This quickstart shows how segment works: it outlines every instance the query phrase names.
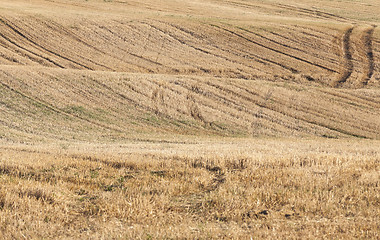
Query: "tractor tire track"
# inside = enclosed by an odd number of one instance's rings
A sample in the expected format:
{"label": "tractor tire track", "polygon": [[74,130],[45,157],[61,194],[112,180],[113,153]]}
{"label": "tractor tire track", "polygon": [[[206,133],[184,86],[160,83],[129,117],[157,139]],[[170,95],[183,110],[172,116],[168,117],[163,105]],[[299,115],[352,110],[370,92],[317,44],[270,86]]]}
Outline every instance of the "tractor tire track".
{"label": "tractor tire track", "polygon": [[[0,32],[0,45],[4,48],[11,52],[20,57],[20,59],[26,59],[32,62],[37,63],[40,65],[50,67],[55,66],[60,68],[64,67],[54,62],[48,58],[41,55],[21,46],[10,39],[1,33]],[[1,40],[5,40],[6,41],[1,41]],[[3,39],[1,39],[2,36]]]}
{"label": "tractor tire track", "polygon": [[[278,107],[272,106],[268,106],[265,101],[268,101],[263,96],[259,94],[249,90],[236,84],[232,84],[232,86],[236,87],[236,88],[248,93],[249,93],[249,97],[242,94],[219,85],[210,83],[206,83],[209,85],[223,92],[224,92],[235,95],[249,103],[253,103],[257,106],[265,109],[276,114],[279,114],[290,119],[294,119],[298,120],[321,127],[319,124],[313,123],[312,123],[306,119],[300,117],[298,118],[290,114],[283,110],[278,109]],[[268,121],[279,124],[280,126],[287,127],[290,129],[293,129],[293,127],[284,125],[284,122],[280,121],[276,121],[276,118],[272,118],[268,115],[269,116],[263,117],[266,115],[260,116],[262,118],[267,118]],[[323,114],[310,113],[313,115],[322,118],[324,117]],[[276,102],[281,106],[283,103],[278,102],[279,101],[271,100],[275,102]],[[257,97],[260,99],[255,99],[251,97],[252,95]],[[253,112],[249,111],[247,113],[255,115]],[[240,104],[235,104],[238,105]]]}
{"label": "tractor tire track", "polygon": [[309,16],[317,18],[330,20],[332,19],[336,21],[344,22],[348,22],[349,20],[343,17],[333,14],[325,12],[318,10],[313,10],[305,8],[292,6],[290,5],[283,4],[279,3],[281,4],[274,4],[274,6],[288,10],[293,11],[291,12],[296,12]]}
{"label": "tractor tire track", "polygon": [[[171,39],[187,47],[196,51],[196,52],[200,52],[204,54],[208,55],[211,53],[207,51],[199,48],[197,47],[192,46],[188,44],[184,41],[180,39],[177,38],[171,34],[163,30],[158,27],[153,25],[146,22],[141,22],[144,24],[145,24],[151,28],[154,29],[159,32],[165,36],[167,36]],[[200,67],[193,64],[190,65],[198,69]],[[189,62],[186,63],[189,64]]]}
{"label": "tractor tire track", "polygon": [[[195,90],[192,84],[185,82],[179,81],[174,84],[184,89],[183,94],[188,93],[188,96],[186,98],[189,103],[193,101],[197,100],[196,103],[203,106],[205,108],[211,109],[213,111],[218,112],[233,119],[244,119],[247,124],[239,125],[243,127],[249,124],[251,119],[246,116],[252,116],[252,113],[248,112],[248,110],[243,107],[239,106],[237,102],[229,99],[213,91],[207,91],[205,87],[200,91]],[[233,112],[225,110],[218,105],[213,104],[209,103],[210,101],[214,103],[216,101],[232,110],[232,109],[241,113],[245,112],[247,115],[242,116],[241,114],[237,114]],[[200,97],[201,96],[204,98],[196,99],[189,97],[189,93],[194,93]],[[204,118],[202,121],[203,123],[212,125],[212,122],[207,122]],[[184,115],[189,115],[189,113],[185,111]],[[236,123],[232,119],[232,122]],[[169,90],[176,91],[171,89]]]}
{"label": "tractor tire track", "polygon": [[[306,16],[320,19],[333,20],[346,22],[349,20],[345,18],[331,13],[325,12],[318,10],[314,10],[306,8],[298,7],[293,6],[279,3],[278,4],[262,3],[265,6],[260,6],[261,8],[270,9],[273,11],[273,7],[280,9],[285,9],[290,11],[293,13],[295,12],[304,16]],[[255,4],[250,4],[239,2],[232,2],[228,1],[223,3],[227,4],[250,9],[257,9],[259,5]]]}
{"label": "tractor tire track", "polygon": [[[66,57],[61,55],[42,46],[19,31],[16,27],[12,26],[8,21],[4,20],[4,18],[0,18],[0,22],[1,22],[19,36],[29,42],[33,45],[40,49],[53,55],[59,58],[59,59],[63,59],[67,61],[82,67],[88,70],[94,70],[84,65]],[[65,68],[61,66],[63,65],[61,65],[60,64],[61,68]]]}
{"label": "tractor tire track", "polygon": [[[155,109],[142,103],[138,99],[134,99],[130,97],[123,93],[117,91],[111,87],[103,83],[98,80],[94,79],[92,79],[93,81],[109,91],[120,97],[121,99],[125,100],[129,103],[136,107],[141,109],[146,110],[153,113],[155,112]],[[134,90],[133,85],[132,87],[128,87],[137,94],[139,94],[146,97],[146,98],[150,99],[150,96],[143,94],[138,91]],[[171,116],[166,114],[160,113],[159,115],[170,119],[172,117]]]}
{"label": "tractor tire track", "polygon": [[[148,62],[148,65],[152,65],[150,64],[156,65],[160,67],[166,67],[164,65],[160,63],[131,52],[129,51],[131,50],[127,49],[121,47],[113,41],[111,41],[108,39],[104,39],[105,35],[102,35],[98,37],[98,39],[102,38],[106,41],[109,46],[111,46],[111,45],[117,49],[122,51],[131,56],[137,59],[144,60],[142,61]],[[138,65],[131,61],[125,61],[125,59],[121,58],[117,55],[108,53],[97,48],[92,46],[91,44],[87,44],[89,47],[93,48],[97,51],[110,56],[124,63],[127,63],[139,69],[142,69],[149,73],[154,73],[154,71],[150,68],[144,66]],[[121,37],[117,34],[108,28],[104,26],[101,26],[100,29],[109,33],[121,40],[125,41],[125,39]],[[172,69],[168,67],[167,67],[169,69]]]}
{"label": "tractor tire track", "polygon": [[[213,91],[208,92],[202,91],[200,94],[204,95],[207,99],[212,99],[221,103],[239,112],[243,112],[250,116],[255,116],[277,125],[277,128],[270,127],[272,131],[273,130],[278,131],[281,127],[289,129],[294,130],[294,125],[287,123],[284,120],[278,121],[276,117],[271,116],[278,114],[287,118],[288,118],[288,121],[295,119],[300,120],[306,123],[310,124],[310,122],[306,120],[299,118],[295,118],[294,116],[290,115],[284,111],[280,110],[275,107],[271,107],[257,99],[252,98],[222,86],[215,83],[208,82],[205,84],[211,87],[216,89],[220,94]],[[263,108],[269,111],[272,115],[268,113],[261,113],[259,117],[254,110],[243,107],[241,107],[245,105],[249,107],[250,103],[254,103],[257,107]],[[235,118],[242,118],[241,114],[240,116],[229,112],[221,111]],[[223,92],[228,93],[232,96],[236,96],[238,99],[233,99],[226,97],[227,95],[223,94]],[[246,91],[250,91],[249,90],[233,84],[233,86],[241,90]],[[250,92],[250,96],[252,94],[260,98],[264,98],[262,96],[256,93]],[[192,90],[190,86],[181,85],[190,91]],[[253,119],[250,118],[246,118],[248,122]],[[246,103],[242,105],[242,101],[246,101]],[[313,124],[319,127],[322,127],[317,124]],[[201,104],[205,104],[203,100]],[[324,116],[320,116],[321,118]]]}
{"label": "tractor tire track", "polygon": [[326,91],[328,90],[319,89],[318,91],[326,94],[334,96],[340,99],[344,99],[348,101],[349,102],[358,102],[363,105],[367,107],[375,109],[380,108],[380,101],[377,101],[373,99],[367,98],[349,93],[340,92]]}
{"label": "tractor tire track", "polygon": [[[105,55],[105,56],[109,55],[108,53],[96,47],[81,39],[81,37],[72,31],[53,21],[45,21],[37,19],[39,22],[43,23],[46,27],[50,29],[54,32],[59,32],[63,35],[68,37],[85,46],[97,52]],[[81,56],[81,59],[85,60],[93,64],[101,67],[110,71],[116,71],[116,70],[110,67],[100,63],[96,62],[89,58],[84,57],[86,56]],[[133,66],[139,69],[142,69],[148,72],[152,72],[151,70],[145,67],[136,64],[132,62],[127,62],[128,64]],[[111,56],[115,58],[116,59],[125,62],[125,61],[114,55]],[[141,57],[128,52],[127,53],[135,57],[140,58],[142,58]],[[126,51],[125,49],[118,48],[121,50]]]}
{"label": "tractor tire track", "polygon": [[[151,24],[145,23],[143,24],[145,24],[165,35],[185,46],[203,54],[220,59],[229,63],[237,64],[238,65],[249,68],[249,69],[263,72],[264,70],[261,69],[253,66],[247,65],[243,63],[221,55],[214,53],[209,50],[205,50],[199,47],[194,46],[190,44],[185,41],[180,39],[172,34],[165,31]],[[173,25],[167,23],[161,22],[159,22],[174,28],[177,32],[178,30],[187,34],[190,34],[185,31],[184,31]],[[208,73],[210,71],[207,69],[205,69],[199,66],[196,66],[193,64],[190,65],[204,72]],[[287,69],[288,70],[294,73],[297,70],[275,63],[275,64]],[[220,50],[223,52],[227,52],[226,50],[222,49],[217,46],[213,46],[218,50]],[[239,75],[240,71],[239,73],[235,72],[234,75]],[[270,60],[265,59],[265,61],[270,62]],[[198,42],[200,39],[195,38]],[[260,59],[262,58],[258,57],[256,58]],[[248,73],[249,75],[249,72],[245,72],[243,73]],[[226,64],[223,65],[226,66]]]}
{"label": "tractor tire track", "polygon": [[[20,45],[6,36],[2,33],[0,31],[0,37],[1,37],[5,40],[11,45],[15,46],[16,48],[21,49],[29,54],[22,53],[18,50],[15,50],[16,53],[22,56],[27,58],[32,61],[44,65],[44,61],[48,62],[60,68],[64,68],[64,66],[59,64],[47,57],[45,57],[24,47]],[[32,56],[29,55],[30,53]],[[35,56],[37,57],[33,57],[33,56]],[[1,18],[0,21],[1,23]]]}
{"label": "tractor tire track", "polygon": [[326,70],[330,72],[336,72],[335,70],[321,65],[316,63],[311,62],[305,59],[295,56],[267,46],[256,41],[248,38],[238,33],[228,29],[222,27],[217,25],[211,24],[211,26],[212,26],[225,31],[231,34],[243,39],[256,45],[266,49],[277,53],[288,57],[299,61],[313,66],[318,67],[322,69]]}
{"label": "tractor tire track", "polygon": [[[270,33],[270,34],[275,36],[275,38],[281,38],[290,43],[291,43],[304,47],[309,47],[314,49],[315,48],[315,44],[311,43],[310,38],[309,41],[301,41],[297,38],[295,37],[291,38],[291,37],[280,34],[270,30],[262,29],[264,31]],[[292,48],[296,50],[298,50],[306,54],[312,55],[314,57],[320,59],[320,60],[329,62],[331,64],[339,64],[339,62],[335,59],[334,59],[329,56],[325,56],[327,55],[322,56],[320,52],[310,52],[310,49],[303,49],[291,47],[291,45],[284,44],[286,46],[290,46],[290,48]],[[272,39],[272,38],[268,38],[269,41],[272,41],[277,42],[273,40]],[[323,44],[327,47],[325,48],[331,47],[327,44]],[[317,43],[322,44],[322,40]],[[284,45],[282,43],[278,43],[282,45]]]}
{"label": "tractor tire track", "polygon": [[[81,39],[73,32],[67,29],[62,26],[51,20],[49,21],[38,18],[34,19],[49,29],[53,31],[53,33],[57,33],[58,32],[65,36],[78,42],[89,48],[93,49],[96,51],[106,55],[106,53],[91,45]],[[104,68],[111,71],[115,71],[115,70],[103,64],[95,62],[95,61],[84,56],[80,56],[81,59],[89,62],[93,64]],[[90,68],[89,66],[86,67]]]}
{"label": "tractor tire track", "polygon": [[[290,114],[285,111],[277,107],[283,105],[283,102],[280,102],[274,99],[271,99],[279,106],[268,106],[267,104],[258,102],[250,97],[241,95],[230,90],[222,87],[217,86],[222,90],[231,93],[237,94],[248,101],[252,102],[261,107],[272,111],[280,114],[287,117],[305,122],[306,123],[314,125],[319,127],[323,127],[333,131],[341,133],[347,135],[355,136],[363,138],[366,138],[366,136],[358,135],[354,134],[343,129],[336,128],[328,125],[328,124],[316,120],[315,116],[321,120],[325,119],[327,115],[328,116],[334,119],[329,120],[337,120],[337,117],[330,114],[331,115],[321,112],[314,112],[309,109],[303,109],[302,113],[303,112],[307,113],[313,116],[314,120],[310,120],[305,117],[297,117]],[[259,94],[235,84],[232,85],[252,95],[255,95],[261,98],[263,97]],[[370,128],[364,129],[368,132],[377,133]],[[356,125],[348,124],[351,122],[344,122],[355,129]]]}
{"label": "tractor tire track", "polygon": [[[20,60],[12,56],[11,55],[13,52],[6,48],[4,48],[4,47],[0,42],[0,46],[4,49],[0,48],[0,58],[1,58],[9,62],[8,64],[16,64],[14,63],[20,64],[21,62]],[[8,54],[4,54],[4,52],[8,52],[8,53]],[[9,52],[12,53],[10,54],[9,55]]]}
{"label": "tractor tire track", "polygon": [[[330,111],[332,110],[320,108],[320,110],[319,111],[317,107],[312,108],[310,105],[300,105],[298,111],[308,114],[312,119],[318,119],[316,118],[322,119],[320,120],[326,119],[332,122],[336,122],[343,123],[350,127],[355,128],[358,126],[354,125],[352,121],[348,120],[345,121],[340,118],[340,116],[335,115]],[[260,94],[251,90],[249,90],[236,84],[232,83],[232,86],[234,86],[242,90],[250,93],[250,96],[254,95],[255,96],[262,98],[260,99],[265,99]],[[282,113],[287,116],[294,118],[298,120],[303,120],[292,115],[283,110],[279,110],[278,112]],[[283,105],[285,103],[281,100],[274,99],[271,100],[279,106]],[[372,129],[368,128],[364,128],[362,129],[368,131],[366,132],[374,133],[378,133]],[[322,91],[324,90],[318,90],[321,92],[325,93],[326,95],[333,94],[332,92]],[[273,109],[274,111],[278,111],[274,108]]]}
{"label": "tractor tire track", "polygon": [[363,78],[361,79],[359,84],[363,87],[367,85],[374,73],[375,64],[374,59],[374,57],[372,43],[373,34],[376,26],[374,26],[362,32],[361,43],[363,47],[363,53],[362,53],[365,59],[363,72],[364,74]]}
{"label": "tractor tire track", "polygon": [[[280,114],[289,118],[290,119],[296,119],[308,124],[313,124],[319,127],[323,127],[328,128],[327,125],[319,121],[311,121],[306,117],[296,117],[284,110],[279,109],[275,106],[270,106],[251,97],[252,94],[264,100],[264,97],[257,93],[249,91],[249,97],[238,92],[214,83],[208,82],[205,84],[216,89],[219,92],[212,91],[210,90],[206,91],[207,87],[202,87],[202,91],[195,91],[196,94],[199,94],[207,99],[216,101],[232,109],[241,113],[245,113],[250,116],[254,116],[255,112],[251,109],[244,107],[249,105],[249,103],[253,103],[257,106],[264,108],[271,111],[276,114]],[[331,122],[340,120],[337,116],[329,113],[329,111],[324,112],[323,110],[319,111],[312,111],[312,109],[304,106],[301,111],[309,114],[322,120],[328,117]],[[203,100],[198,102],[205,107],[209,108],[227,115],[233,118],[245,119],[245,121],[249,122],[250,118],[235,114],[229,111],[226,111],[207,103],[208,102]],[[276,124],[280,127],[291,129],[295,128],[288,124],[283,121],[276,121],[276,119],[267,114],[262,114],[260,117],[268,121]],[[185,89],[185,91],[194,92],[192,85],[184,82],[177,82],[176,85],[178,85]],[[343,121],[346,125],[353,128],[357,127],[349,121]],[[167,86],[163,87],[178,94],[182,93]],[[237,85],[233,84],[236,88],[247,92],[248,90]],[[361,129],[371,133],[376,133],[372,129],[366,128]],[[237,96],[233,99],[224,94],[218,94],[224,92],[231,94],[228,96]],[[283,102],[273,99],[279,106],[283,104]],[[340,130],[335,132],[345,133],[345,130]],[[155,82],[151,82],[161,87],[163,86]],[[163,104],[169,108],[173,106]],[[331,130],[336,128],[330,127]],[[242,101],[246,101],[246,103],[242,103]],[[184,114],[184,111],[179,113]]]}
{"label": "tractor tire track", "polygon": [[275,44],[273,45],[281,46],[281,48],[286,48],[292,51],[297,51],[304,54],[308,55],[308,57],[313,57],[317,59],[317,61],[321,62],[326,61],[330,63],[331,61],[335,61],[334,60],[330,58],[331,59],[321,56],[321,54],[313,54],[308,50],[301,49],[294,46],[288,45],[288,44],[277,41],[271,38],[266,37],[262,35],[249,30],[242,28],[238,28],[240,29],[251,34],[267,41],[270,43]]}
{"label": "tractor tire track", "polygon": [[[178,90],[168,85],[162,85],[155,81],[152,81],[151,84],[155,84],[158,88],[161,88],[170,91],[170,93],[166,95],[170,96],[171,94],[172,93],[183,96],[187,94],[186,99],[186,103],[195,102],[195,99],[190,99],[189,96],[189,92],[192,92],[192,88],[183,83],[177,80],[174,84],[178,87],[179,86],[183,91]],[[209,104],[205,101],[198,101],[196,102],[206,107],[215,111],[217,111],[235,118],[238,116],[225,111],[219,109],[216,109],[213,105]],[[188,110],[180,109],[179,106],[174,107],[171,104],[161,103],[168,108],[174,108],[175,111],[185,116],[190,116],[194,118]],[[207,94],[208,98],[206,97],[207,100],[211,96]],[[205,122],[204,120],[203,118],[203,122]]]}
{"label": "tractor tire track", "polygon": [[[227,106],[231,107],[233,109],[240,111],[236,107],[232,107],[232,105],[236,104],[221,96],[215,93],[206,91],[201,91],[203,92],[196,92],[196,94],[198,94],[208,100],[212,99],[219,102],[224,105]],[[234,119],[242,118],[242,116],[240,115],[235,114],[217,107],[211,104],[204,100],[202,101],[196,101],[199,104],[214,111],[219,112]],[[183,82],[178,82],[175,84],[179,86],[184,90],[183,94],[189,93],[190,92],[194,92],[194,89],[189,85]],[[195,117],[193,116],[187,112],[183,111],[178,111],[178,108],[177,110],[178,112],[185,115]],[[187,101],[190,103],[192,100],[194,103],[196,99],[190,99],[187,96]],[[177,91],[168,87],[164,88],[172,91],[175,92]],[[208,122],[203,119],[202,122],[207,123]],[[157,85],[161,87],[162,86],[156,83]],[[174,106],[170,106],[166,105],[169,107],[173,107]]]}
{"label": "tractor tire track", "polygon": [[[259,68],[255,68],[251,66],[246,65],[241,62],[234,60],[225,56],[221,55],[211,52],[211,50],[205,50],[198,47],[193,46],[183,41],[183,45],[184,44],[194,49],[202,52],[203,53],[210,55],[214,57],[219,58],[231,63],[240,65],[246,67],[252,68],[256,70],[260,70]],[[188,35],[189,35],[197,41],[202,41],[201,36],[196,36],[196,34],[182,27],[178,26],[174,24],[167,23],[163,23],[170,26],[178,31],[182,32]],[[212,46],[215,47],[217,51],[218,50],[223,52],[227,52],[226,51],[216,46]],[[181,42],[177,37],[176,40],[180,41]]]}
{"label": "tractor tire track", "polygon": [[[107,54],[96,47],[89,44],[78,36],[75,33],[53,21],[46,21],[39,19],[35,19],[37,20],[55,33],[55,32],[59,32],[63,35],[68,37],[82,44],[87,47],[103,54]],[[95,65],[99,66],[111,71],[115,71],[115,70],[107,66],[100,63],[98,63],[90,59],[83,56],[81,56],[81,58],[88,61]]]}
{"label": "tractor tire track", "polygon": [[[182,44],[182,43],[162,30],[155,26],[144,21],[142,21],[138,23],[140,23],[150,28],[155,30],[161,34],[165,35],[163,36],[168,36],[169,38]],[[179,63],[193,67],[195,69],[199,69],[199,66],[197,66],[188,61],[187,61],[182,58],[174,58],[173,56],[167,55],[165,57],[172,60],[177,63]],[[178,69],[176,69],[172,67],[166,66],[160,63],[156,60],[151,60],[142,56],[136,54],[135,56],[140,58],[146,61],[151,62],[160,66],[163,66],[170,70],[170,73],[179,73]],[[164,45],[164,43],[162,43],[161,48],[160,50],[156,45],[155,47],[155,51],[157,51],[159,57],[162,53],[162,48]],[[138,32],[141,32],[141,29],[135,28],[131,26],[133,28]],[[151,37],[152,36],[150,32],[149,37]],[[145,44],[144,48],[145,50],[146,46]],[[156,41],[154,44],[157,45]]]}
{"label": "tractor tire track", "polygon": [[[289,71],[293,73],[297,72],[299,71],[295,69],[273,61],[264,57],[247,52],[240,49],[239,48],[240,52],[237,52],[238,49],[233,49],[233,52],[229,49],[223,48],[217,45],[214,45],[215,50],[222,52],[220,53],[225,53],[227,56],[232,54],[233,56],[246,59],[247,58],[252,59],[259,63],[264,64],[270,63],[276,65]],[[257,71],[266,73],[267,74],[271,74],[271,72],[266,70],[265,68],[253,67],[255,66],[244,64],[244,62],[243,61],[233,60],[231,57],[229,58],[224,55],[221,55],[207,51],[205,53],[209,54],[218,58],[220,58],[232,63],[247,67],[253,70],[257,70]],[[194,36],[194,33],[187,31],[181,27],[173,25],[170,25],[173,27],[183,32],[192,35],[190,36]],[[243,52],[246,55],[242,55]],[[247,54],[251,55],[249,56],[249,58]],[[195,49],[198,50],[198,48]]]}
{"label": "tractor tire track", "polygon": [[[204,83],[208,86],[207,89],[214,88],[216,91],[209,90],[198,93],[204,95],[208,99],[220,102],[222,104],[238,112],[248,114],[245,117],[245,121],[250,124],[252,120],[252,116],[266,120],[268,122],[272,123],[277,127],[271,126],[265,126],[269,129],[275,131],[280,131],[281,128],[286,128],[294,131],[294,127],[290,124],[286,124],[283,120],[277,120],[280,118],[272,117],[270,113],[274,115],[281,115],[292,119],[294,118],[282,112],[275,109],[269,107],[264,103],[260,103],[260,101],[251,98],[238,93],[237,91],[233,91],[215,83],[208,82]],[[256,111],[243,106],[249,106],[252,102],[258,107],[267,109],[270,112],[268,113],[261,113],[259,116]],[[218,107],[216,110],[223,112],[237,119],[241,119],[243,115],[237,115],[230,112],[222,111]],[[190,91],[192,91],[191,87],[184,85],[182,86],[186,88]],[[233,99],[225,94],[223,93],[229,93],[229,96],[236,96]],[[205,101],[201,101],[203,105]],[[245,105],[241,103],[245,101]],[[215,105],[211,107],[215,109]]]}
{"label": "tractor tire track", "polygon": [[[259,55],[254,54],[251,52],[245,51],[241,49],[237,49],[235,48],[229,49],[223,48],[217,45],[213,45],[216,49],[217,50],[227,54],[228,55],[232,55],[240,58],[253,60],[261,64],[265,65],[269,65],[271,64],[275,65],[292,73],[296,73],[300,72],[297,69],[287,66],[283,64],[269,59]],[[243,66],[252,69],[271,75],[273,73],[270,71],[266,70],[266,68],[263,68],[255,67],[251,65],[244,64],[243,61],[235,61],[229,58],[216,54],[209,52],[208,54],[225,59],[226,60]]]}
{"label": "tractor tire track", "polygon": [[354,66],[353,63],[352,55],[351,36],[354,29],[354,28],[353,26],[348,28],[343,32],[341,39],[341,45],[342,67],[343,68],[340,73],[336,80],[333,83],[333,87],[339,87],[346,82],[351,75],[353,71]]}
{"label": "tractor tire track", "polygon": [[[203,90],[200,92],[195,92],[195,93],[200,95],[209,100],[213,100],[223,105],[235,110],[239,112],[244,112],[242,107],[237,104],[236,101],[231,100],[227,98],[223,95],[221,95],[210,90],[210,91]],[[229,111],[224,110],[220,107],[215,106],[206,102],[207,101],[197,101],[204,106],[209,107],[209,108],[222,113],[235,119],[242,118],[242,116],[240,115],[235,114]],[[185,83],[181,82],[179,85],[189,92],[194,92],[193,87]]]}

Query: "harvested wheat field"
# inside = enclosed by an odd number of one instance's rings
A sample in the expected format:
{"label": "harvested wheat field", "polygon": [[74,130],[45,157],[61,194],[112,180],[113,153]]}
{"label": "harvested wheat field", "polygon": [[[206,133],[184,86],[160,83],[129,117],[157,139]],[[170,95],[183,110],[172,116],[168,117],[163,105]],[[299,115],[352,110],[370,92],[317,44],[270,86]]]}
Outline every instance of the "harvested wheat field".
{"label": "harvested wheat field", "polygon": [[290,1],[270,0],[141,0],[1,0],[0,7],[0,239],[327,239],[380,239],[380,2],[376,0],[294,0]]}

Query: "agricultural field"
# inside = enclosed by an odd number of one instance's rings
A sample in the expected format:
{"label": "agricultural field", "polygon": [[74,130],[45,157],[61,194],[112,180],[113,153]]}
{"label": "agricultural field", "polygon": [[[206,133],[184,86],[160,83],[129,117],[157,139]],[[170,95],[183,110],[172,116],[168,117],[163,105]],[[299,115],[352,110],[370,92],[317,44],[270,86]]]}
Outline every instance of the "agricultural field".
{"label": "agricultural field", "polygon": [[380,239],[380,2],[376,0],[288,0],[162,0],[1,0],[0,7],[0,239],[285,239]]}

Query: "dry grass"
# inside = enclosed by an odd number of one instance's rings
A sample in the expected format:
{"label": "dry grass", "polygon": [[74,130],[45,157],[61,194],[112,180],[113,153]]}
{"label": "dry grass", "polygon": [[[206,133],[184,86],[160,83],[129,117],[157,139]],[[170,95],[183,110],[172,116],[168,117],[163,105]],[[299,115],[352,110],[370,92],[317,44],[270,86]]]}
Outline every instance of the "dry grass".
{"label": "dry grass", "polygon": [[4,103],[1,107],[4,113],[1,119],[0,137],[17,142],[76,140],[91,142],[125,141],[127,139],[147,139],[142,135],[216,135],[245,137],[254,136],[282,136],[303,137],[318,136],[328,138],[338,138],[357,137],[373,139],[380,139],[380,92],[378,88],[360,89],[333,89],[310,83],[298,83],[279,81],[250,80],[202,77],[100,72],[7,66],[0,73],[0,91]]}
{"label": "dry grass", "polygon": [[182,0],[127,0],[1,0],[0,11],[0,239],[285,239],[343,239],[380,239],[380,64],[379,0],[325,0],[295,0],[286,2],[277,0]]}
{"label": "dry grass", "polygon": [[379,142],[370,141],[308,140],[299,141],[279,140],[232,140],[219,142],[214,140],[189,144],[144,144],[140,143],[121,145],[71,145],[64,148],[55,147],[2,146],[0,158],[0,218],[1,238],[31,239],[54,238],[110,239],[213,238],[316,238],[320,239],[331,238],[379,238],[380,195]]}
{"label": "dry grass", "polygon": [[[375,60],[379,59],[380,47],[378,30],[375,26],[364,42],[359,36],[367,34],[369,28],[380,24],[378,17],[380,6],[376,0],[366,0],[358,9],[356,1],[321,1],[317,2],[305,0],[294,1],[285,4],[281,1],[211,1],[179,1],[167,0],[158,2],[150,0],[140,1],[82,1],[64,0],[50,1],[4,0],[0,12],[0,65],[33,66],[45,66],[50,68],[83,69],[95,71],[107,71],[207,76],[294,81],[311,81],[328,86],[337,81],[343,81],[339,86],[346,88],[355,88],[369,86],[379,86],[379,66]],[[347,27],[354,27],[354,31],[343,38],[339,37]],[[344,56],[352,56],[352,61],[347,62]],[[348,41],[346,48],[342,47],[343,41]],[[360,16],[370,18],[374,19],[361,20]]]}
{"label": "dry grass", "polygon": [[[288,136],[301,137],[318,136],[330,138],[353,137],[379,139],[380,79],[379,70],[380,44],[376,18],[365,21],[355,15],[379,15],[376,1],[366,0],[364,5],[354,13],[352,2],[323,1],[311,4],[309,0],[298,0],[286,5],[278,1],[164,1],[84,1],[62,0],[49,1],[3,0],[0,10],[0,83],[1,103],[0,138],[25,142],[67,140],[101,141],[105,142],[140,138],[151,133],[238,136]],[[331,89],[330,86],[340,87],[345,89]]]}

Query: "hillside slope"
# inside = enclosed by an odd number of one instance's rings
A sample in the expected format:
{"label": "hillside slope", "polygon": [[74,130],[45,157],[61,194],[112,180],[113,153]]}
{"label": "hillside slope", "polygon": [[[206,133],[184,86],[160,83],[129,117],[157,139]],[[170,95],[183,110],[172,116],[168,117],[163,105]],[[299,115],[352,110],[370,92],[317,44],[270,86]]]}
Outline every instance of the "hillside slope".
{"label": "hillside slope", "polygon": [[380,95],[378,89],[338,90],[318,86],[281,82],[269,82],[260,80],[220,79],[209,77],[199,77],[141,74],[96,72],[85,70],[66,70],[30,67],[4,67],[0,72],[2,81],[0,87],[2,98],[1,136],[8,139],[15,135],[60,139],[80,138],[87,141],[111,138],[127,138],[131,135],[159,132],[172,134],[180,133],[210,135],[243,136],[299,136],[350,137],[379,138],[380,120]]}
{"label": "hillside slope", "polygon": [[1,96],[0,137],[8,140],[31,139],[75,139],[90,140],[130,138],[154,132],[162,134],[194,134],[236,136],[307,136],[380,138],[380,32],[378,28],[380,3],[371,0],[355,3],[349,0],[343,4],[333,1],[319,1],[297,0],[287,4],[272,0],[260,1],[153,1],[82,1],[60,0],[49,1],[3,0],[0,9],[0,88]]}

